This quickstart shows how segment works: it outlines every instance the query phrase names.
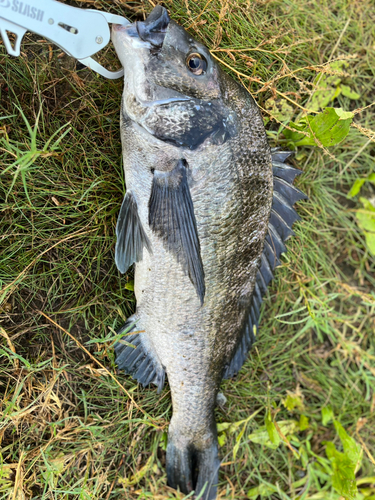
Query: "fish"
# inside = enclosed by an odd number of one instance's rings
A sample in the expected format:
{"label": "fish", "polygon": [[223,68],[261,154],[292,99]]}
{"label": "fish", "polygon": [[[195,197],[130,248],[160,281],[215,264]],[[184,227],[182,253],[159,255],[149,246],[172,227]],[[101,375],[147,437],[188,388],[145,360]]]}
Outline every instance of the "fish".
{"label": "fish", "polygon": [[169,426],[166,454],[167,481],[170,486],[186,494],[194,491],[206,500],[216,499],[220,464],[214,411],[221,381],[234,376],[239,372],[257,335],[262,299],[286,248],[285,242],[293,233],[292,224],[299,219],[293,205],[306,197],[292,182],[301,171],[286,163],[291,153],[270,148],[259,108],[247,90],[224,72],[206,47],[170,18],[165,7],[156,6],[146,19],[126,26],[113,25],[112,42],[125,71],[120,125],[126,188],[116,227],[115,261],[120,272],[124,273],[135,264],[134,287],[137,310],[117,333],[124,336],[115,345],[117,366],[146,387],[153,383],[161,392],[167,377],[171,393],[173,412]]}

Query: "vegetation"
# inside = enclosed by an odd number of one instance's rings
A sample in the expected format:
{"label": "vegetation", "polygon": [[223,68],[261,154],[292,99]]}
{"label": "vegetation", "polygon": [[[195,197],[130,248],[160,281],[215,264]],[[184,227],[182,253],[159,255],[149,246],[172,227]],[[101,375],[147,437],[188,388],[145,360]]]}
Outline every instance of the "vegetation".
{"label": "vegetation", "polygon": [[[375,12],[372,0],[196,0],[165,0],[171,16],[202,40],[227,70],[253,94],[263,112],[271,145],[295,149],[294,165],[304,170],[296,183],[310,198],[297,206],[301,217],[264,304],[258,342],[238,377],[221,384],[227,403],[216,409],[222,460],[219,499],[273,498],[278,500],[375,499],[375,354],[374,171]],[[119,116],[122,82],[107,80],[86,69],[39,36],[26,34],[20,58],[11,58],[0,45],[0,289],[0,499],[107,500],[185,498],[166,486],[165,461],[166,431],[172,410],[168,385],[159,396],[153,388],[144,389],[116,369],[113,346],[118,328],[135,308],[132,275],[121,276],[114,265],[115,224],[125,190],[121,159]],[[152,9],[153,1],[85,0],[73,5],[109,10],[136,20]],[[97,57],[110,70],[119,67],[113,48],[109,46]],[[336,120],[328,130],[319,129],[319,112]]]}

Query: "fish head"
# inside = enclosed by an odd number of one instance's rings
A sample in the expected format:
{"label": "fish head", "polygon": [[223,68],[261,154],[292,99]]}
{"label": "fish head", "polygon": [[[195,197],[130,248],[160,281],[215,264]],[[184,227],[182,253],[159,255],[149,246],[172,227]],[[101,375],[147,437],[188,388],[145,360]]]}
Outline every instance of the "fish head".
{"label": "fish head", "polygon": [[112,31],[112,39],[117,53],[125,71],[125,81],[123,103],[123,110],[130,119],[136,122],[153,135],[167,142],[195,149],[208,139],[208,142],[221,143],[235,133],[235,118],[233,112],[224,105],[222,99],[222,72],[207,48],[192,37],[185,29],[169,18],[165,7],[157,6],[144,22],[138,22],[125,26],[114,25]]}

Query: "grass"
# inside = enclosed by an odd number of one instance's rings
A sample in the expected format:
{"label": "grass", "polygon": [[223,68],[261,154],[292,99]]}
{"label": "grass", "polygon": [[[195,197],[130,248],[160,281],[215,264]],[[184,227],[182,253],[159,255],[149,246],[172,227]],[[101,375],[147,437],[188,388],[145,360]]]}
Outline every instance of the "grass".
{"label": "grass", "polygon": [[[119,118],[122,81],[109,81],[85,69],[37,35],[26,35],[20,58],[10,58],[0,45],[0,343],[0,444],[0,498],[10,500],[33,499],[152,499],[184,498],[166,486],[165,463],[165,438],[172,407],[168,387],[158,396],[153,388],[144,389],[116,369],[113,347],[116,330],[135,308],[131,273],[121,277],[114,264],[115,224],[125,189],[121,161]],[[297,150],[295,164],[305,172],[296,182],[310,197],[298,207],[301,219],[264,304],[258,342],[237,378],[221,384],[228,403],[217,411],[223,461],[220,474],[219,498],[226,499],[264,498],[313,500],[341,498],[334,488],[333,463],[326,456],[327,441],[333,441],[339,451],[342,447],[332,420],[323,416],[331,412],[363,449],[363,459],[355,475],[360,492],[355,499],[375,499],[374,457],[375,453],[375,265],[354,218],[357,204],[346,196],[354,181],[374,171],[373,111],[375,58],[375,16],[371,0],[351,2],[344,0],[233,1],[169,0],[164,3],[174,19],[203,41],[231,74],[251,91],[264,112],[271,144],[286,147],[280,118],[269,105],[273,98],[278,106],[287,103],[294,121],[309,109],[318,73],[330,71],[327,63],[341,57],[350,63],[340,78],[361,96],[355,101],[341,94],[332,105],[357,112],[349,134],[343,143],[328,150],[304,147]],[[103,8],[135,18],[152,7],[149,2],[78,2],[81,6]],[[268,413],[276,424],[287,420],[294,428],[276,448],[262,430]],[[118,64],[112,47],[99,56],[107,68],[115,69]]]}

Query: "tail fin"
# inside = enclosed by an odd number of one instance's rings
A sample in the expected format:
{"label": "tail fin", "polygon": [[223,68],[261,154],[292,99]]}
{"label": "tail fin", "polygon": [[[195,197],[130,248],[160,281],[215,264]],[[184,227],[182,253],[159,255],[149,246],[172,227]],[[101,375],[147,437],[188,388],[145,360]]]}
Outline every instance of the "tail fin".
{"label": "tail fin", "polygon": [[192,437],[188,439],[181,437],[175,432],[169,432],[167,450],[167,469],[168,485],[173,488],[187,494],[194,490],[197,496],[204,489],[203,495],[199,498],[203,500],[215,500],[217,491],[218,475],[220,464],[218,457],[218,449],[216,428],[215,424],[215,430],[211,432],[208,438],[204,440],[205,445],[201,447],[202,439],[196,440]]}

